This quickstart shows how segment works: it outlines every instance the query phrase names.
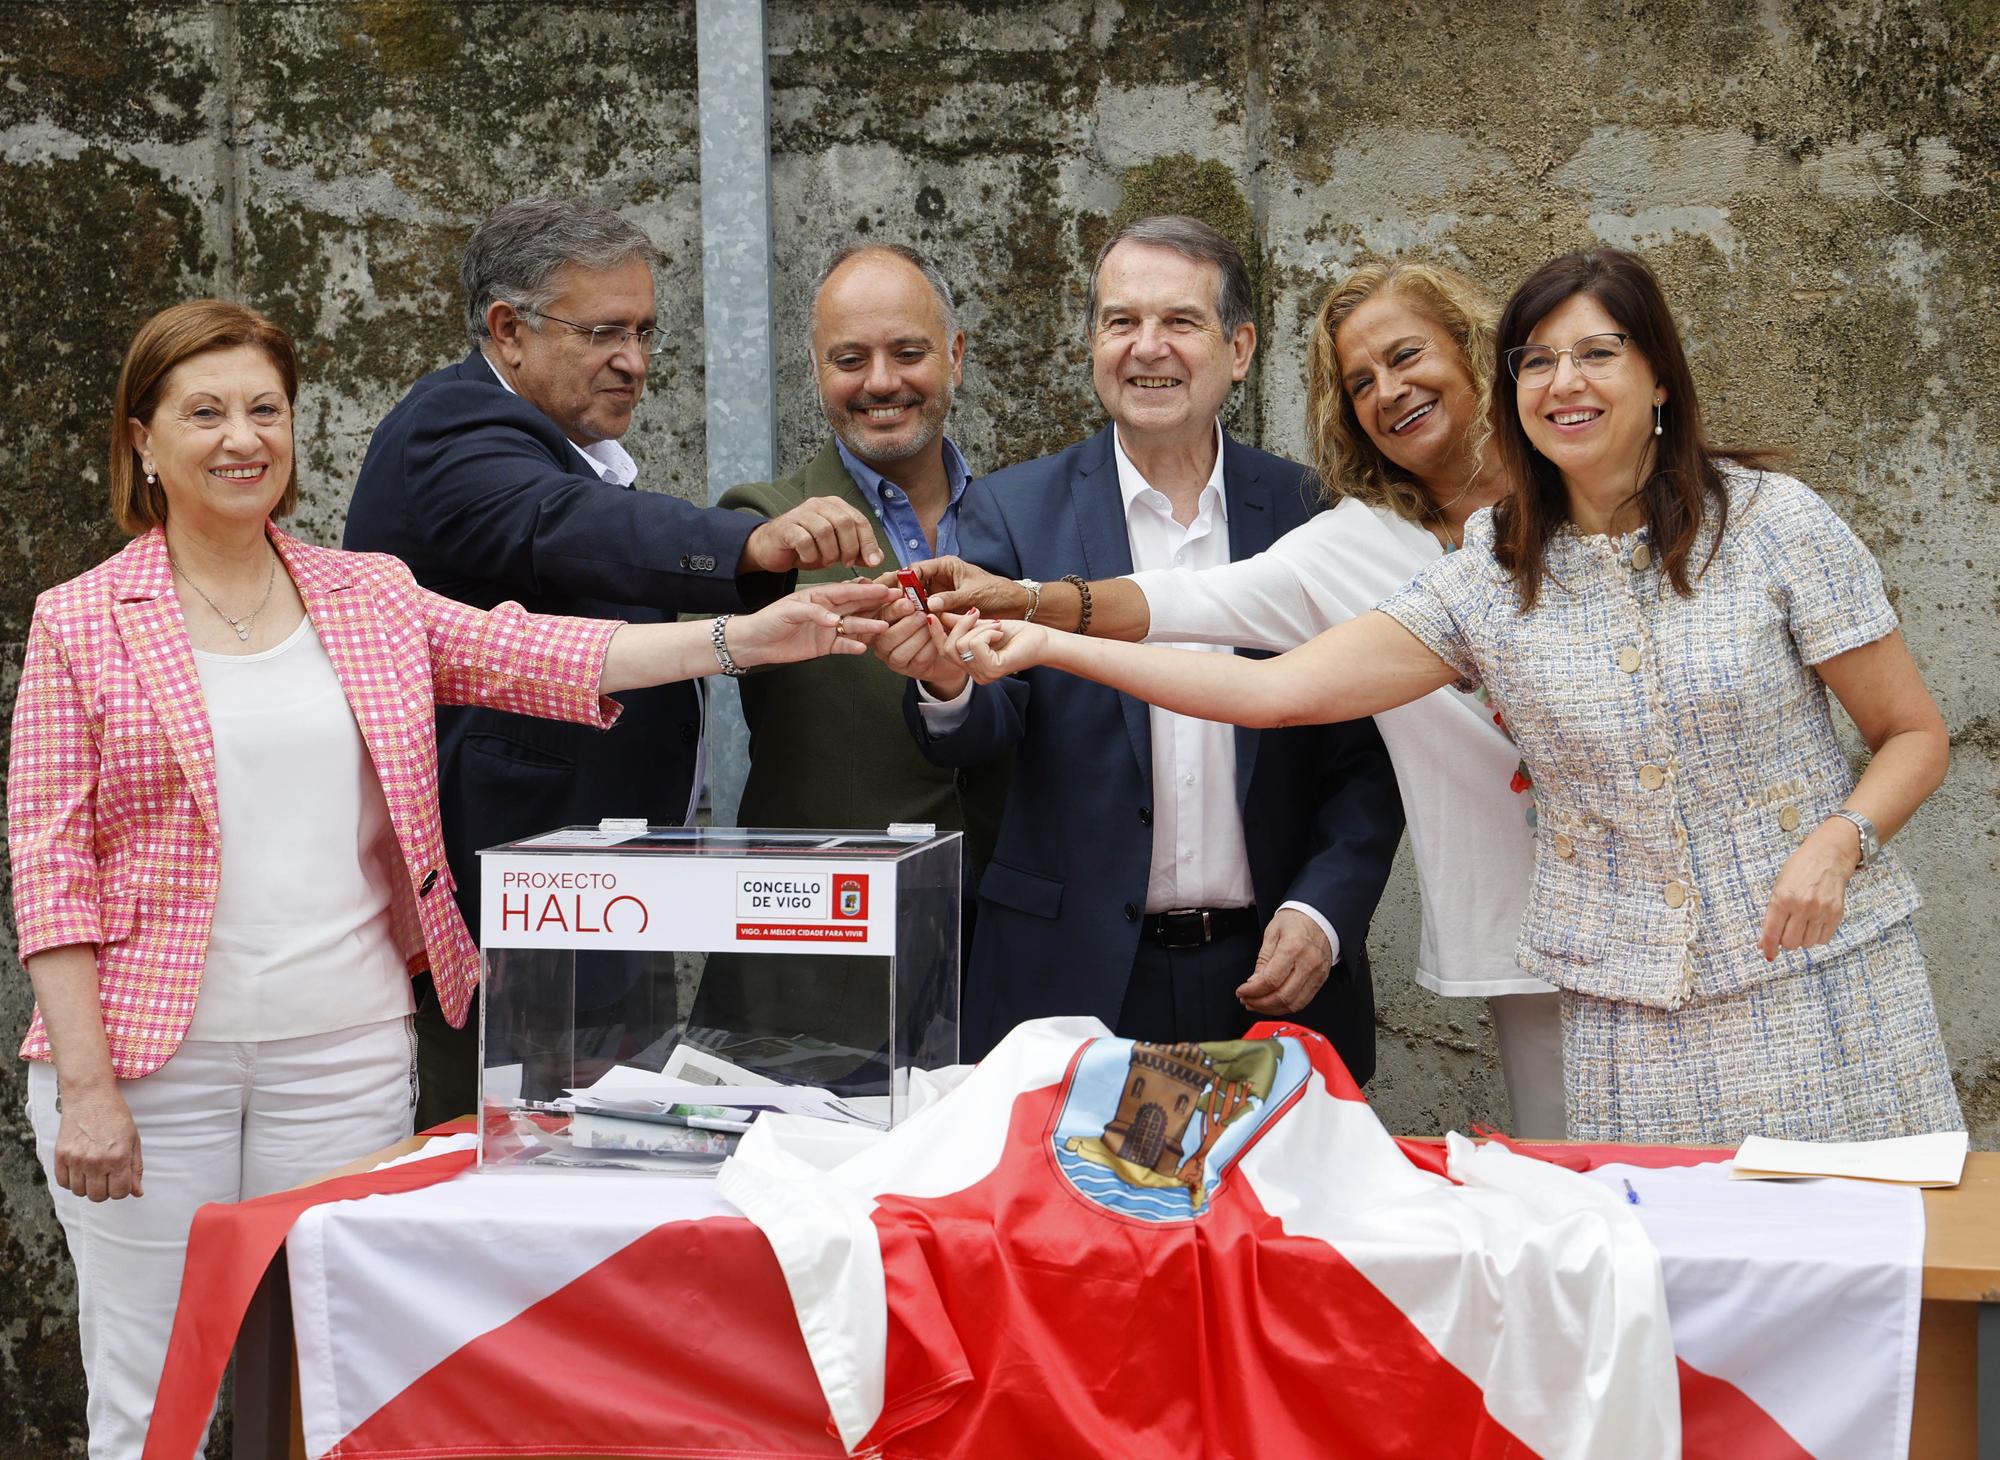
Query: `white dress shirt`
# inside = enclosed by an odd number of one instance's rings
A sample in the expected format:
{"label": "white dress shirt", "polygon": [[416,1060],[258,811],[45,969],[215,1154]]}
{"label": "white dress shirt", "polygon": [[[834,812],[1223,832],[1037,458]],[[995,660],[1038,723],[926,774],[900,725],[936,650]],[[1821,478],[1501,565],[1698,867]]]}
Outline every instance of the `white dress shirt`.
{"label": "white dress shirt", "polygon": [[[1256,902],[1237,799],[1234,727],[1149,707],[1154,812],[1146,910],[1150,913],[1186,908],[1243,907]],[[1218,422],[1214,463],[1192,521],[1184,527],[1174,520],[1170,499],[1148,483],[1124,451],[1118,432],[1113,431],[1113,452],[1134,571],[1203,570],[1230,562],[1221,430]],[[970,707],[970,683],[957,698],[940,702],[918,686],[919,709],[932,733],[946,733],[962,722]],[[1288,901],[1280,907],[1308,915],[1326,937],[1335,962],[1340,956],[1339,936],[1325,917],[1306,904]],[[1169,645],[1203,652],[1232,653],[1228,646],[1187,643]]]}
{"label": "white dress shirt", "polygon": [[[1149,913],[1185,908],[1241,907],[1255,902],[1236,794],[1234,729],[1227,725],[1149,707],[1154,814],[1152,852],[1145,909]],[[1118,431],[1113,431],[1113,453],[1134,569],[1211,568],[1229,562],[1227,507],[1219,427],[1214,462],[1191,522],[1184,527],[1174,520],[1172,500],[1149,484],[1125,452]],[[1208,653],[1230,653],[1220,646],[1174,645]]]}

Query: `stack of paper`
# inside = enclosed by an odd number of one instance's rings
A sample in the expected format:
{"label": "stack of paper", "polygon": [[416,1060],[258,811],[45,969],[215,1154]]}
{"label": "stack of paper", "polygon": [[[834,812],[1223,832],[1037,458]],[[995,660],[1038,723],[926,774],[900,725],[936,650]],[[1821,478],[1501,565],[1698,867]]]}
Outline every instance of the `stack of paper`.
{"label": "stack of paper", "polygon": [[786,1113],[880,1128],[887,1126],[886,1116],[815,1086],[740,1081],[736,1083],[695,1083],[667,1074],[657,1074],[627,1066],[616,1066],[588,1088],[567,1091],[576,1108],[640,1119],[667,1114],[680,1107],[708,1107],[712,1118],[748,1122],[761,1113]]}
{"label": "stack of paper", "polygon": [[1804,1142],[1754,1136],[1745,1140],[1735,1157],[1731,1176],[1738,1179],[1783,1179],[1803,1177],[1840,1177],[1927,1187],[1947,1187],[1959,1184],[1969,1144],[1968,1132],[1958,1131],[1858,1142]]}

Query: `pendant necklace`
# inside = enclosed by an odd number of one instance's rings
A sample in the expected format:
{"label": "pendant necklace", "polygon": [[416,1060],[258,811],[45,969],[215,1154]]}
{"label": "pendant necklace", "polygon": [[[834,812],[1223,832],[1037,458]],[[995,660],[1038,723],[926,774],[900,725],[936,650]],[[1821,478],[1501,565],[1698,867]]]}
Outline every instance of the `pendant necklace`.
{"label": "pendant necklace", "polygon": [[1457,495],[1443,503],[1434,503],[1428,515],[1432,531],[1442,539],[1446,554],[1456,550],[1460,545],[1451,532],[1446,514],[1469,494],[1479,479],[1475,473]]}
{"label": "pendant necklace", "polygon": [[240,641],[249,642],[255,619],[269,603],[275,585],[276,555],[272,556],[265,591],[256,608],[241,616],[229,614],[182,568],[169,552],[169,562],[173,570],[194,589],[209,607],[231,627]]}

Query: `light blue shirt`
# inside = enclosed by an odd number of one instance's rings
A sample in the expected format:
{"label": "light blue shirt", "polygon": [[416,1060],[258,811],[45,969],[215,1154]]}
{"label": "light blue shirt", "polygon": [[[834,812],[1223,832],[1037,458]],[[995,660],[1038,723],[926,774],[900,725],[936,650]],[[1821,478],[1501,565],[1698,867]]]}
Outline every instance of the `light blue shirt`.
{"label": "light blue shirt", "polygon": [[903,567],[937,556],[957,555],[957,524],[959,507],[970,478],[969,468],[955,444],[947,437],[942,440],[942,458],[950,489],[947,506],[937,525],[935,553],[931,550],[907,493],[865,463],[836,438],[837,452],[852,479],[872,506],[891,540],[887,543]]}

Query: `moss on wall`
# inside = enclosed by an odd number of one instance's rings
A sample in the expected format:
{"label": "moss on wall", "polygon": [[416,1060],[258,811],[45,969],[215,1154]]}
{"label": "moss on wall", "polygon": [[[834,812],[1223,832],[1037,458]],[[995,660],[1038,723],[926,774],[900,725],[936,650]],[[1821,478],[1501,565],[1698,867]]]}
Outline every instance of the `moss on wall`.
{"label": "moss on wall", "polygon": [[[1551,0],[1539,6],[1328,7],[1313,0],[942,0],[770,0],[769,22],[781,465],[797,466],[825,439],[801,349],[807,290],[826,253],[850,233],[911,241],[935,256],[960,295],[970,357],[950,428],[981,471],[1058,449],[1098,425],[1081,323],[1088,263],[1119,221],[1163,209],[1201,215],[1243,245],[1259,285],[1260,364],[1232,407],[1236,430],[1298,454],[1304,327],[1325,284],[1364,258],[1414,251],[1463,267],[1500,293],[1547,256],[1597,240],[1638,247],[1658,270],[1683,324],[1715,436],[1783,446],[1875,548],[1956,745],[1952,777],[1899,842],[1929,900],[1920,920],[1966,1110],[1980,1145],[2000,1140],[2000,1011],[1981,983],[2000,935],[2000,744],[2000,444],[2000,120],[1996,0],[1913,0],[1864,7],[1827,0]],[[35,589],[79,571],[116,545],[102,507],[105,412],[124,339],[153,309],[200,292],[235,291],[297,332],[307,375],[301,413],[302,531],[333,541],[371,428],[413,378],[464,350],[455,256],[489,206],[525,191],[580,191],[627,210],[665,249],[660,322],[678,344],[657,362],[630,444],[650,485],[700,497],[704,486],[694,3],[446,4],[416,0],[320,5],[15,5],[0,38],[0,208],[13,288],[0,342],[0,691],[7,691]],[[0,1144],[0,1430],[21,1460],[76,1454],[79,1395],[65,1260],[28,1150]],[[1375,921],[1382,1053],[1374,1095],[1390,1124],[1415,1130],[1506,1116],[1482,1013],[1411,987],[1417,908],[1404,872]],[[20,976],[0,984],[0,1025],[19,1031],[29,1004]],[[19,1103],[19,1069],[0,1064],[0,1101]]]}

